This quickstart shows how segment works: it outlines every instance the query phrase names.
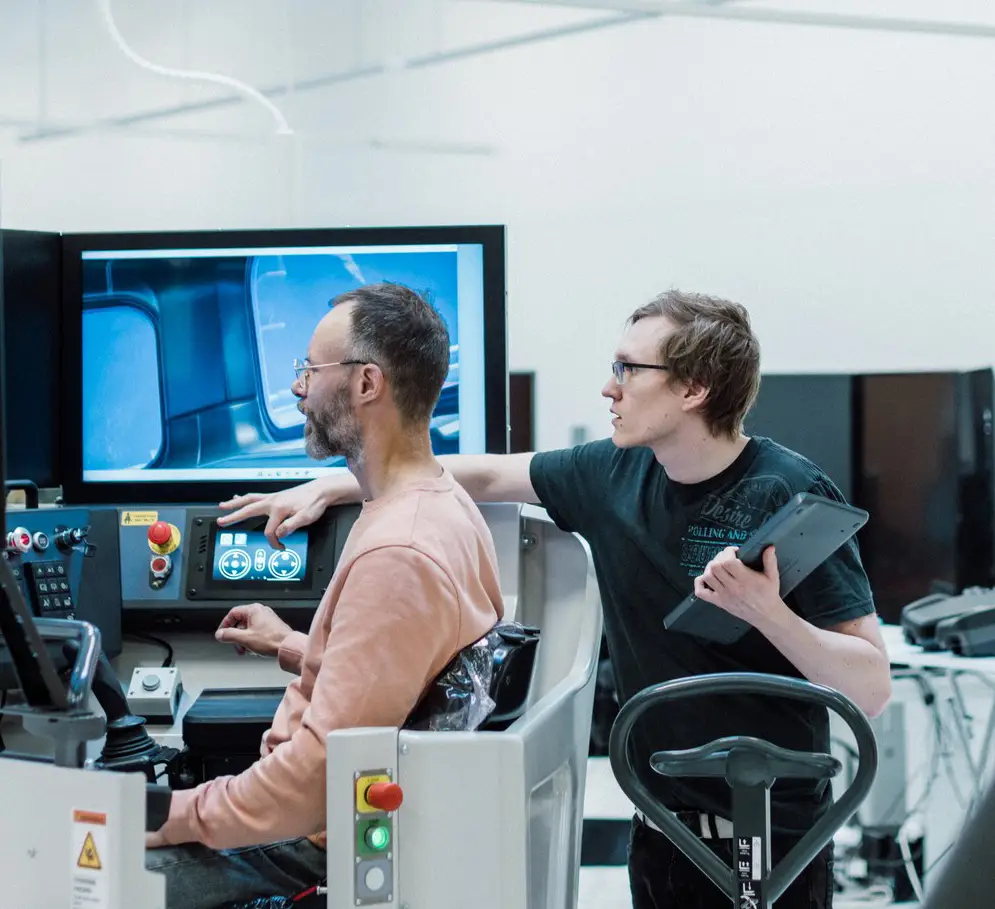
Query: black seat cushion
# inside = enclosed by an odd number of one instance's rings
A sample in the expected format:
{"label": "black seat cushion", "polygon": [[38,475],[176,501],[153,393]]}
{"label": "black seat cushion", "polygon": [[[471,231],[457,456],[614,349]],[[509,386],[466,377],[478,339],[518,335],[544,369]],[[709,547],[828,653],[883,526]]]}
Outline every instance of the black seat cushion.
{"label": "black seat cushion", "polygon": [[500,622],[486,635],[458,653],[434,680],[406,721],[404,728],[412,730],[453,731],[479,730],[493,731],[505,728],[524,713],[530,687],[540,633],[538,628],[513,622]]}

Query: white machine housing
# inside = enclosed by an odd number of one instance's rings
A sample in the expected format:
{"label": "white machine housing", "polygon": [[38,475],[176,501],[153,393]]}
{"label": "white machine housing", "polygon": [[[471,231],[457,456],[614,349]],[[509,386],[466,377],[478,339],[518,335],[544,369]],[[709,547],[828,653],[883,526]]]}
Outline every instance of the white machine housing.
{"label": "white machine housing", "polygon": [[[563,533],[537,508],[486,512],[499,545],[502,580],[516,583],[508,603],[517,603],[516,620],[542,628],[526,713],[505,731],[470,733],[355,729],[333,732],[328,738],[327,788],[329,909],[406,904],[411,909],[492,909],[566,909],[577,905],[584,796],[595,678],[601,638],[601,604],[589,550],[581,538]],[[363,822],[355,806],[355,774],[389,768],[404,792],[404,802],[396,813],[395,838],[390,866],[393,873],[392,900],[372,899],[362,891],[363,863],[356,858],[356,825]]]}
{"label": "white machine housing", "polygon": [[[515,504],[481,505],[495,541],[507,618],[540,627],[541,633],[526,712],[503,732],[417,732],[394,729],[349,729],[327,736],[328,909],[383,906],[417,909],[573,909],[577,904],[587,758],[602,624],[600,596],[589,548],[579,536],[558,530],[543,509]],[[144,868],[144,777],[56,767],[24,760],[0,759],[0,870],[6,907],[65,906],[110,909],[164,909],[164,881]],[[184,677],[183,692],[175,723],[148,729],[163,744],[178,746],[183,714],[204,687],[252,687],[290,679],[271,661],[244,658],[203,635],[169,635]],[[392,841],[373,872],[357,858],[357,777],[385,771],[403,788],[404,802],[391,816]],[[136,666],[150,665],[148,648],[127,648],[115,665],[120,678],[129,679]],[[82,854],[86,831],[93,833],[100,866]]]}

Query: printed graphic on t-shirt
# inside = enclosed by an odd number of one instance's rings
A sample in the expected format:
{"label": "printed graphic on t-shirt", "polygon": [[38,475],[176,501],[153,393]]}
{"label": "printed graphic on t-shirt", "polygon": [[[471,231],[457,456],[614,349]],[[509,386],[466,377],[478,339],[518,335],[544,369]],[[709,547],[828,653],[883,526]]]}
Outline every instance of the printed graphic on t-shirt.
{"label": "printed graphic on t-shirt", "polygon": [[695,578],[702,574],[708,563],[727,547],[740,546],[761,526],[774,510],[771,498],[771,492],[784,483],[777,475],[755,475],[744,479],[721,493],[706,495],[698,511],[691,515],[682,538],[680,564],[689,577]]}

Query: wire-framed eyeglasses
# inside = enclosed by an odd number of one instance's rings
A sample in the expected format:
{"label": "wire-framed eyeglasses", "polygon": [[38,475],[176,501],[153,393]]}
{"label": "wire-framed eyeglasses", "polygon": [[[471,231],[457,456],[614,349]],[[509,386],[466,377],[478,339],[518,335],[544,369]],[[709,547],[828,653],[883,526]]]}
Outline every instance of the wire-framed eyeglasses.
{"label": "wire-framed eyeglasses", "polygon": [[615,380],[618,385],[624,385],[632,369],[638,368],[668,371],[669,367],[657,364],[634,363],[625,361],[616,360],[611,363],[612,370]]}
{"label": "wire-framed eyeglasses", "polygon": [[311,363],[308,358],[302,359],[295,358],[293,366],[296,378],[300,381],[305,390],[306,390],[311,372],[318,369],[343,365],[366,365],[365,361],[353,360],[348,360],[315,364]]}

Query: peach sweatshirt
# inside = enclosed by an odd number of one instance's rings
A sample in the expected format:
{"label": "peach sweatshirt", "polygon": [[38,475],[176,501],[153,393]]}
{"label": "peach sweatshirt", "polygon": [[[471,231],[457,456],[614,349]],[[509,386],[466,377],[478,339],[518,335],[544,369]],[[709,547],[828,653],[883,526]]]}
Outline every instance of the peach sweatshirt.
{"label": "peach sweatshirt", "polygon": [[289,685],[269,731],[264,735],[261,759],[242,774],[214,779],[194,789],[174,791],[168,819],[160,832],[167,844],[199,842],[216,849],[262,844],[305,835],[324,846],[326,783],[326,734],[332,729],[371,726],[402,726],[426,688],[458,651],[485,635],[503,615],[495,548],[484,519],[466,492],[446,472],[437,479],[418,483],[384,498],[365,503],[307,635],[293,631],[279,649],[280,666],[299,675]]}

